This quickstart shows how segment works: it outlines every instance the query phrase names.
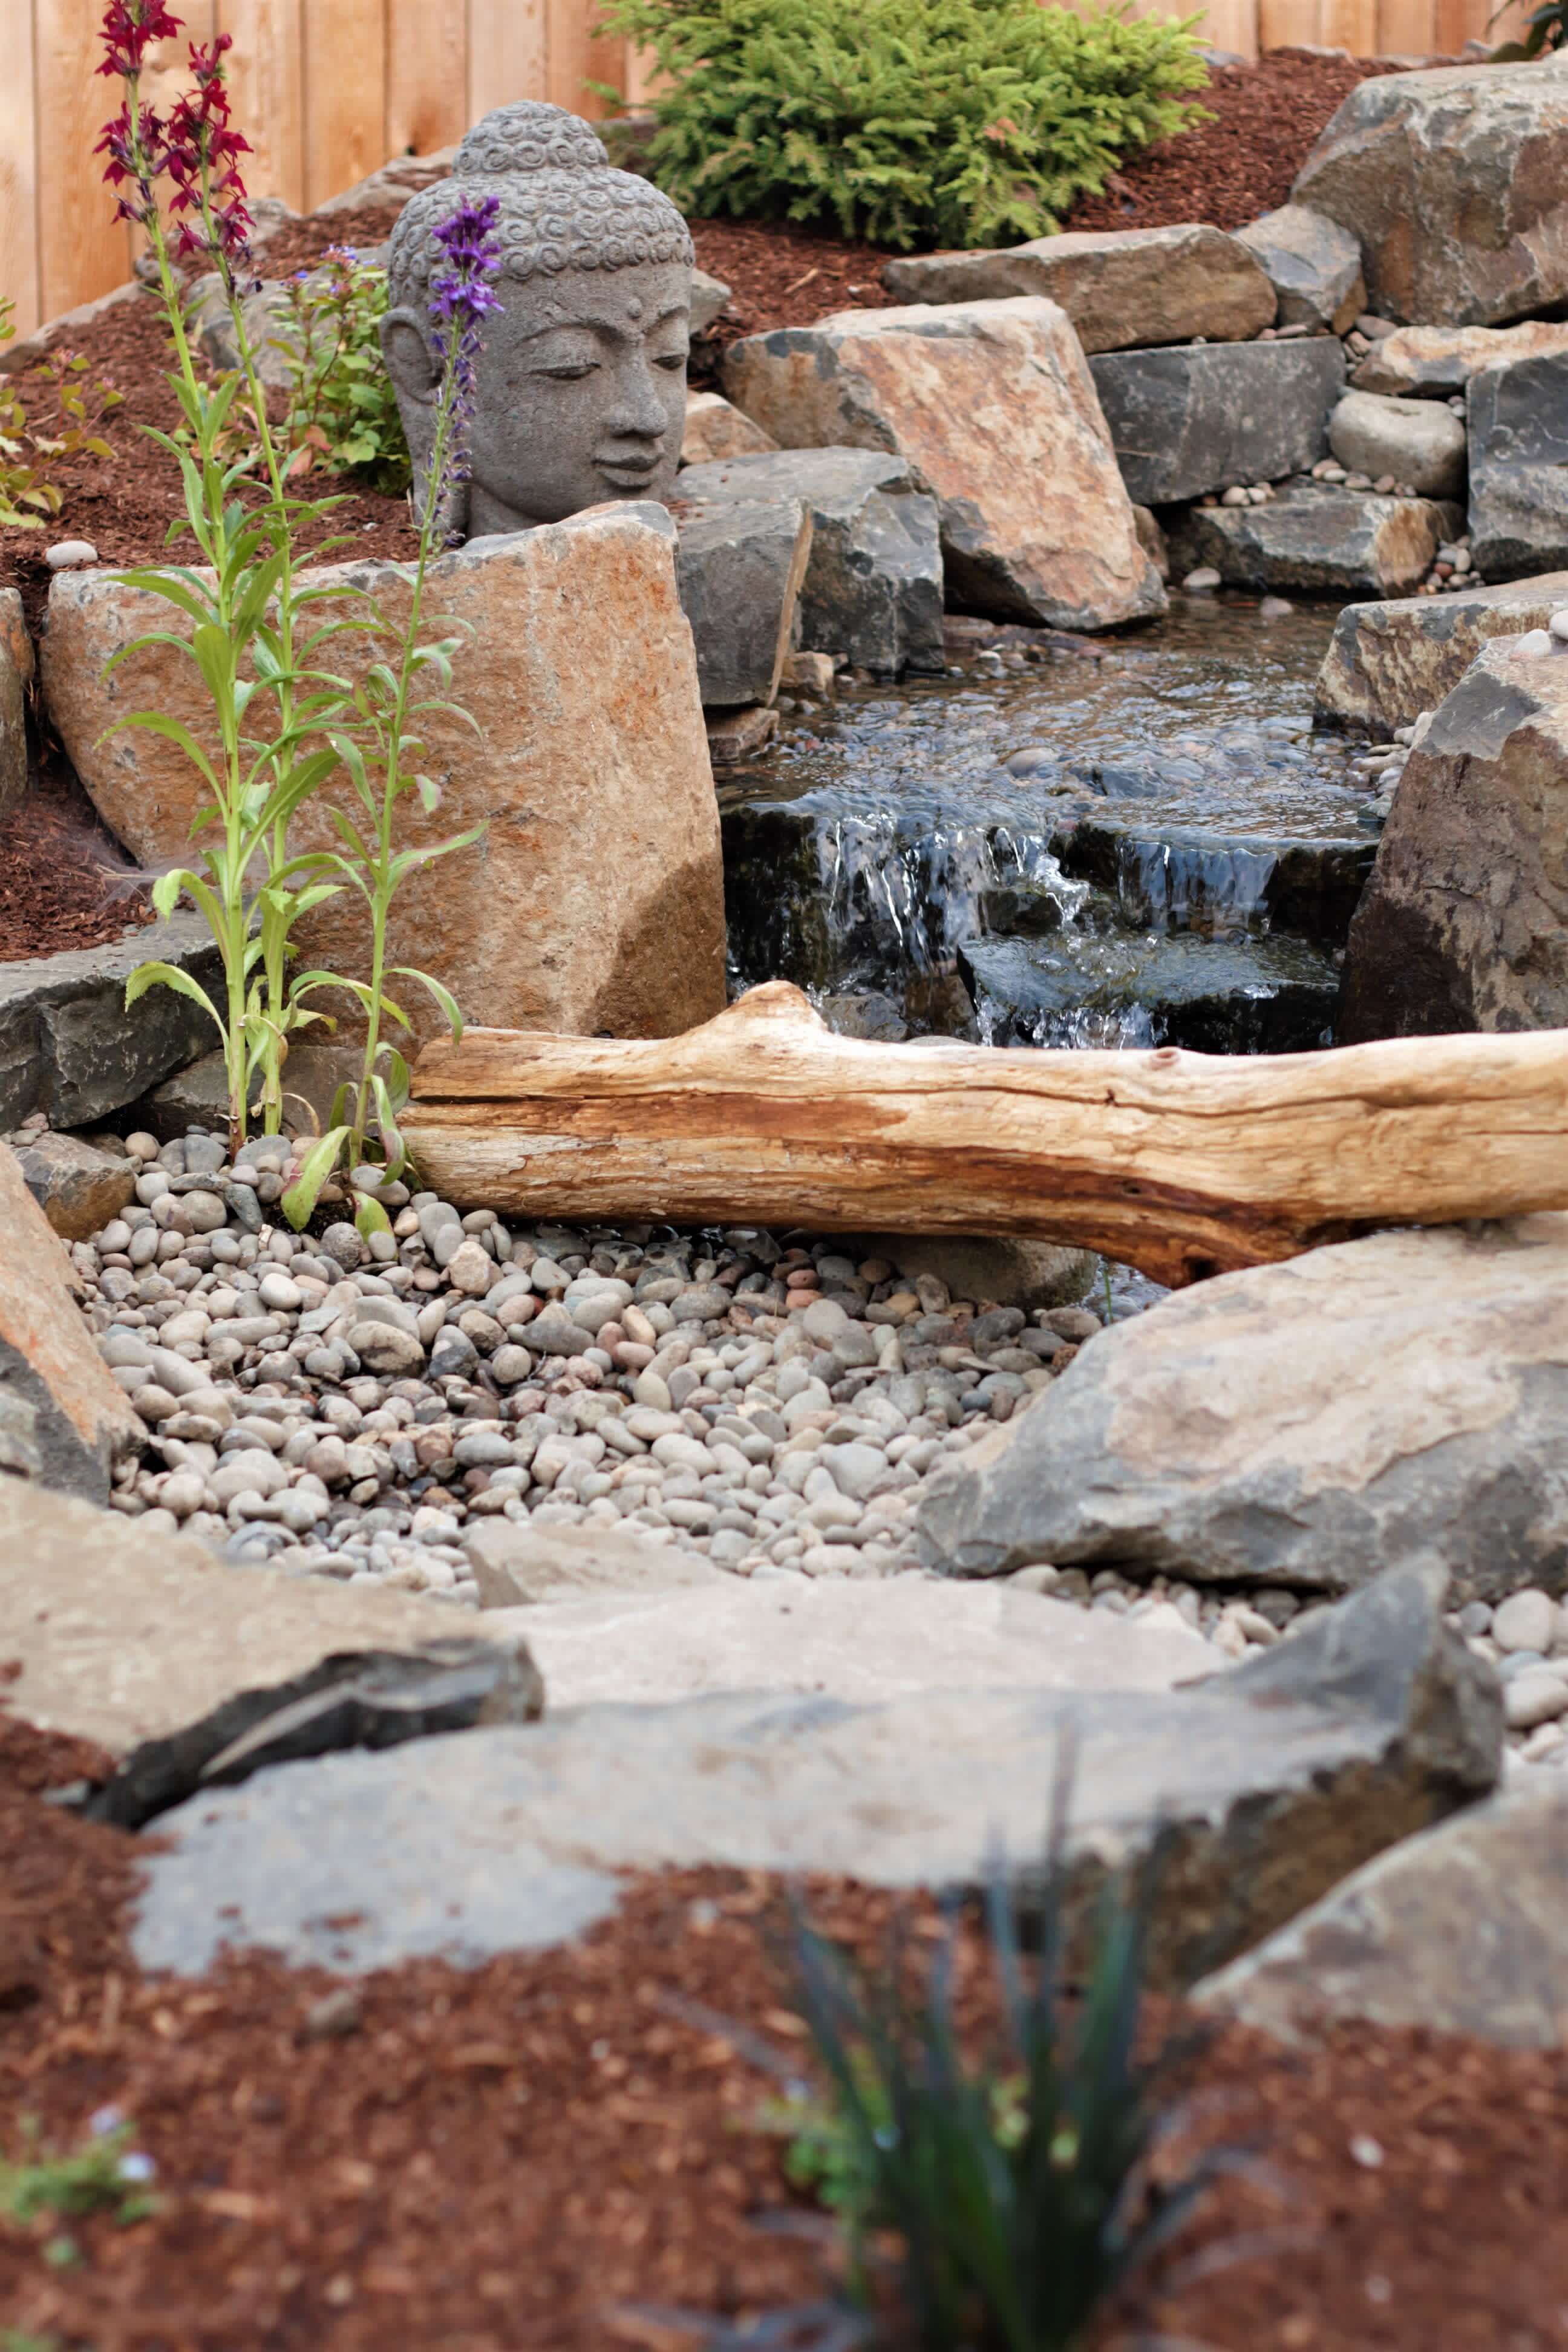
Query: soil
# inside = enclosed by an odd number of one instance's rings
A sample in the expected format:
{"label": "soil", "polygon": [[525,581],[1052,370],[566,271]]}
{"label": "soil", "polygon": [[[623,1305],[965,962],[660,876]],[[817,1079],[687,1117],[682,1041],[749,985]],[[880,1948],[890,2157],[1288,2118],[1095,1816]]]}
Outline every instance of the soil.
{"label": "soil", "polygon": [[[840,2284],[832,2231],[783,2178],[779,2143],[753,2127],[759,2107],[803,2068],[804,2039],[773,1955],[781,1890],[767,1879],[710,1870],[629,1880],[622,1912],[572,1948],[497,1959],[469,1972],[426,1961],[348,1981],[245,1953],[198,1981],[142,1977],[126,1948],[122,1922],[147,1846],[42,1803],[41,1790],[103,1765],[91,1750],[0,1717],[0,2156],[17,2156],[24,2116],[54,2151],[80,2148],[97,2110],[116,2107],[156,2166],[157,2211],[124,2228],[109,2217],[0,2225],[0,2321],[58,2352],[592,2352],[828,2343],[810,2324]],[[1347,2032],[1301,2055],[1229,2029],[1208,2036],[1179,2085],[1184,2121],[1166,2160],[1180,2166],[1204,2143],[1248,2151],[1135,2297],[1107,2315],[1089,2352],[1161,2340],[1245,2352],[1552,2352],[1568,2342],[1568,2053],[1510,2053],[1417,2032]],[[836,1882],[807,1890],[817,1921],[869,1956],[881,1950],[892,1899]],[[972,2041],[989,2021],[989,1969],[972,1928],[958,1967],[960,2027]],[[1150,2014],[1154,2034],[1184,2022],[1163,2003]],[[64,2227],[76,2258],[45,2258]]]}
{"label": "soil", "polygon": [[0,961],[25,960],[106,944],[153,919],[148,890],[58,755],[37,773],[26,798],[0,814]]}

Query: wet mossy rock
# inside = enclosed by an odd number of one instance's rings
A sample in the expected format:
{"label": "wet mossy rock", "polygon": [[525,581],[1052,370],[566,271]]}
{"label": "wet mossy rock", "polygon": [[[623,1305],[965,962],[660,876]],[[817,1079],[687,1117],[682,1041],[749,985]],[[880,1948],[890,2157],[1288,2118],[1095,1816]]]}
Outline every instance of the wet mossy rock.
{"label": "wet mossy rock", "polygon": [[1469,1030],[1504,1031],[1568,1026],[1568,646],[1534,655],[1529,638],[1493,639],[1438,709],[1406,764],[1366,893],[1351,929],[1340,1027],[1344,1042]]}
{"label": "wet mossy rock", "polygon": [[1142,547],[1083,352],[1065,310],[1046,298],[1026,298],[833,314],[808,328],[782,330],[737,341],[724,356],[725,391],[784,448],[858,447],[902,457],[917,486],[939,502],[948,602],[960,609],[1089,631],[1163,612],[1165,593]]}
{"label": "wet mossy rock", "polygon": [[1568,54],[1527,62],[1449,68],[1373,77],[1357,84],[1326,127],[1292,185],[1292,201],[1329,215],[1360,239],[1370,306],[1377,315],[1402,322],[1460,326],[1501,324],[1568,299]]}
{"label": "wet mossy rock", "polygon": [[1568,1215],[1558,1213],[1468,1229],[1387,1232],[1205,1283],[1094,1339],[1057,1382],[963,1466],[932,1483],[916,1515],[918,1543],[926,1563],[945,1573],[988,1576],[1036,1562],[1332,1594],[1379,1582],[1399,1563],[1429,1559],[1447,1573],[1450,1601],[1499,1598],[1527,1584],[1559,1592],[1568,1586],[1568,1456],[1559,1440],[1568,1416]]}
{"label": "wet mossy rock", "polygon": [[[469,1022],[625,1035],[678,1034],[724,1003],[722,890],[718,828],[691,636],[677,595],[674,524],[662,507],[627,502],[524,533],[486,539],[440,558],[431,571],[429,606],[472,628],[455,657],[452,698],[469,711],[479,730],[435,719],[425,764],[442,793],[428,814],[410,797],[399,820],[408,845],[432,844],[483,821],[481,842],[409,877],[393,907],[390,961],[427,968],[452,991]],[[153,647],[104,674],[109,656],[145,631],[188,626],[172,608],[100,572],[59,574],[53,583],[42,672],[50,714],[100,814],[144,865],[184,859],[189,825],[205,787],[174,746],[144,733],[107,733],[133,709],[158,708],[207,736],[211,713],[194,666],[169,647]],[[353,892],[306,916],[294,935],[303,958],[351,974],[368,969],[368,927]],[[375,593],[394,621],[408,586],[406,568],[374,560],[323,569],[320,576]],[[337,845],[324,802],[317,800],[296,821],[300,848]],[[421,1036],[439,1026],[437,1009],[416,990],[405,1006]],[[373,657],[340,644],[335,657],[346,664]],[[136,1093],[174,1066],[173,1056]]]}

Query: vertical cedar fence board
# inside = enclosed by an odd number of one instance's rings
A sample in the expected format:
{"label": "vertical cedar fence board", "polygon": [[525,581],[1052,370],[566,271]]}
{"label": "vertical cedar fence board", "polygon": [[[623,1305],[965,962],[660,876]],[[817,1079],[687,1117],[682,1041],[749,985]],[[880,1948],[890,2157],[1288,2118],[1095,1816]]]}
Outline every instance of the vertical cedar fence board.
{"label": "vertical cedar fence board", "polygon": [[[607,110],[587,81],[608,83],[635,104],[653,88],[649,60],[595,31],[604,0],[185,0],[178,7],[192,39],[229,32],[237,120],[256,151],[246,174],[251,189],[305,210],[353,184],[394,153],[440,149],[491,107],[520,98],[544,98],[595,118]],[[0,291],[13,298],[17,335],[123,282],[135,255],[130,233],[115,221],[91,147],[118,100],[110,84],[95,77],[103,0],[1,0],[12,65],[0,85]],[[1456,55],[1467,39],[1486,37],[1492,0],[1206,0],[1200,30],[1212,47],[1254,58],[1263,47],[1319,44],[1368,55]],[[148,97],[159,103],[178,82],[184,40],[164,43],[149,79]],[[1528,1],[1519,0],[1489,37],[1498,40],[1517,28]],[[1138,15],[1155,13],[1160,0],[1134,0]]]}

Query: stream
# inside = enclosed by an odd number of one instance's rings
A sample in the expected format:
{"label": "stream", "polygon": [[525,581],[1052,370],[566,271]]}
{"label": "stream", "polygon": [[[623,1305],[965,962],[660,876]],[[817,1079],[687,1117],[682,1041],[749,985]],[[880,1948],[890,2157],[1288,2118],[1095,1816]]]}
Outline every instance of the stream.
{"label": "stream", "polygon": [[1342,949],[1380,831],[1365,747],[1312,729],[1312,685],[1333,625],[1334,608],[1307,605],[1266,619],[1252,601],[1177,596],[1168,619],[1139,633],[1095,641],[1030,629],[973,630],[977,647],[952,657],[947,675],[886,685],[842,680],[831,703],[782,703],[782,733],[764,757],[721,780],[731,980],[736,988],[780,976],[802,984],[834,1026],[866,1036],[953,1034],[1000,1045],[1143,1046],[1166,1042],[1209,1052],[1300,1051],[1331,1036]]}

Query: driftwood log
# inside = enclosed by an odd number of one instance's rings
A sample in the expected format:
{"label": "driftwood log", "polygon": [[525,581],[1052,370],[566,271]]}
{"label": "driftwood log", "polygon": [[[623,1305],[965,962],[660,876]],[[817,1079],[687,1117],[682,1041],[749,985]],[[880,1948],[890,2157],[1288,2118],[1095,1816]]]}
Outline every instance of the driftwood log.
{"label": "driftwood log", "polygon": [[1289,1056],[1215,1058],[1171,1048],[1120,1053],[870,1044],[830,1033],[798,990],[782,982],[755,989],[719,1017],[680,1037],[635,1042],[479,1029],[426,1046],[417,1062],[403,1130],[426,1181],[458,1205],[574,1221],[656,1218],[679,1223],[757,1223],[850,1232],[1028,1235],[1097,1249],[1169,1285],[1281,1258],[1375,1225],[1447,1223],[1568,1207],[1568,1031],[1396,1040]]}

